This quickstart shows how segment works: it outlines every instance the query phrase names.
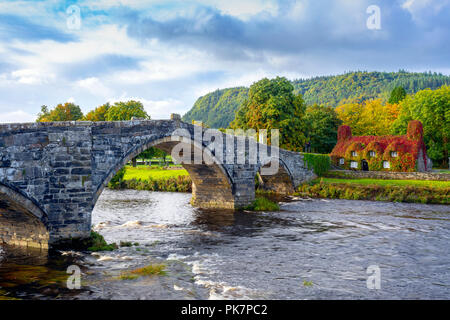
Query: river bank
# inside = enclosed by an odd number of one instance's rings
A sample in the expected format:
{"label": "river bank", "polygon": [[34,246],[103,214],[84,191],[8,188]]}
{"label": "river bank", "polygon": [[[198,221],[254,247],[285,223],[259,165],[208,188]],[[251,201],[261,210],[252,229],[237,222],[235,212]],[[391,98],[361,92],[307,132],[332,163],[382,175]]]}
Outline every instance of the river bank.
{"label": "river bank", "polygon": [[336,199],[359,200],[381,201],[415,203],[438,204],[450,204],[450,187],[447,186],[450,182],[432,181],[391,180],[361,179],[346,179],[320,178],[305,184],[301,185],[295,195],[302,197],[319,198]]}
{"label": "river bank", "polygon": [[[323,177],[304,184],[298,187],[295,195],[300,197],[357,200],[386,201],[395,202],[441,204],[450,204],[450,181],[410,180],[355,179],[344,176],[340,177],[333,176],[331,177]],[[192,192],[192,183],[187,171],[183,169],[165,169],[157,167],[151,167],[139,166],[135,168],[127,166],[122,179],[118,184],[112,187],[112,189],[125,189],[155,191],[180,192]],[[269,198],[263,191],[258,189],[256,194]]]}

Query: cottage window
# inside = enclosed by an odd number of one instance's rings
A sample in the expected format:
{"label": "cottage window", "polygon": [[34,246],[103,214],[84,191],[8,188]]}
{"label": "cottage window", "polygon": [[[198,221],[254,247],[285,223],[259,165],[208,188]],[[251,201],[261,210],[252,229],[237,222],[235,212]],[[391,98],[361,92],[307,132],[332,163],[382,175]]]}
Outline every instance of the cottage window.
{"label": "cottage window", "polygon": [[352,151],[351,154],[352,157],[356,157],[357,156],[357,152],[356,151]]}
{"label": "cottage window", "polygon": [[339,160],[339,164],[342,165],[344,164],[344,158],[340,158]]}
{"label": "cottage window", "polygon": [[389,161],[383,161],[383,168],[390,168],[390,164]]}
{"label": "cottage window", "polygon": [[358,168],[358,162],[354,161],[351,161],[350,164],[350,168]]}
{"label": "cottage window", "polygon": [[375,157],[376,156],[376,152],[374,151],[370,151],[369,154],[370,157]]}
{"label": "cottage window", "polygon": [[391,151],[391,157],[397,157],[398,155],[397,151]]}

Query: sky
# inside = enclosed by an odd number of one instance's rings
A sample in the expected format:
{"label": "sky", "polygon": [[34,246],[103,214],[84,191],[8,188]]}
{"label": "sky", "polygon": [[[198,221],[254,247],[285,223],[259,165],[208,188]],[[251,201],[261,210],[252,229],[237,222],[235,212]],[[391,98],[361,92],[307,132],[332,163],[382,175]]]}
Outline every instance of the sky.
{"label": "sky", "polygon": [[261,78],[281,76],[294,79],[356,71],[432,71],[450,75],[450,0],[204,0],[162,1],[150,0],[8,1],[0,0],[0,123],[34,121],[43,104],[53,109],[58,103],[75,102],[85,113],[104,103],[134,99],[142,102],[152,119],[167,119],[171,113],[183,114],[189,110],[198,97],[220,88],[250,85]]}

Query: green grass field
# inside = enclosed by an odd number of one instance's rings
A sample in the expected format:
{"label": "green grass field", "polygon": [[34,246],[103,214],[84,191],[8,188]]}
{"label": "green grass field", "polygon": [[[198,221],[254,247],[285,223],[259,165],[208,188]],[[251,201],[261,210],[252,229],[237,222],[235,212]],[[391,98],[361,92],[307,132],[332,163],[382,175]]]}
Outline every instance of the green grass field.
{"label": "green grass field", "polygon": [[440,181],[418,180],[394,180],[372,179],[353,179],[331,178],[321,178],[321,181],[327,183],[343,183],[352,184],[369,185],[392,186],[413,186],[422,187],[445,188],[450,188],[450,181]]}
{"label": "green grass field", "polygon": [[147,180],[150,178],[154,179],[169,178],[181,176],[185,176],[189,175],[185,169],[175,170],[165,170],[155,166],[150,167],[146,166],[140,166],[134,167],[130,166],[126,166],[126,172],[124,176],[124,180],[130,180],[134,179],[139,180],[139,179],[143,180]]}

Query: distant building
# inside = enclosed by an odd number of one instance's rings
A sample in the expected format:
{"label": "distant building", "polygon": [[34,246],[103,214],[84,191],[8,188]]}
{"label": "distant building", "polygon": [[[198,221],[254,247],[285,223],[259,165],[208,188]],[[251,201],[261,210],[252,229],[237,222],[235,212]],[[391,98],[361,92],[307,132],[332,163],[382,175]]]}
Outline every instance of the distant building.
{"label": "distant building", "polygon": [[422,171],[431,171],[432,167],[432,163],[426,153],[426,148],[423,139],[423,127],[420,121],[414,120],[409,122],[406,136],[352,136],[351,129],[349,126],[340,126],[338,130],[338,140],[336,145],[330,154],[332,163],[336,166],[343,169],[381,171],[399,171],[403,172]]}

